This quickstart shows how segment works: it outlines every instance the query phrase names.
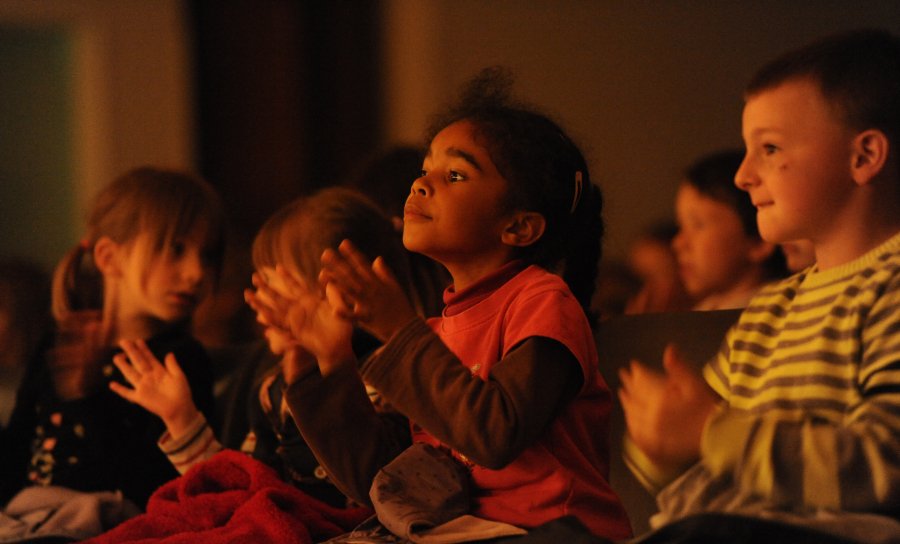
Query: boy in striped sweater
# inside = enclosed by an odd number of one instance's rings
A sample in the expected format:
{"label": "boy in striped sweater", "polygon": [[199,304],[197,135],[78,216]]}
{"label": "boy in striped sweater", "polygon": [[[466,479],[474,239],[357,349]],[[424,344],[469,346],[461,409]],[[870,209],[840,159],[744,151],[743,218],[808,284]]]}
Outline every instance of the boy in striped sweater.
{"label": "boy in striped sweater", "polygon": [[667,542],[714,538],[730,541],[894,542],[900,541],[900,160],[894,146],[900,145],[900,39],[882,31],[858,31],[832,36],[782,56],[759,71],[746,89],[742,131],[747,153],[734,181],[753,201],[762,238],[774,243],[806,238],[814,243],[817,264],[791,277],[762,288],[727,335],[717,356],[697,376],[672,346],[665,350],[662,375],[636,363],[622,372],[621,398],[629,431],[626,460],[640,480],[658,492],[659,512],[650,522],[656,528],[641,541]]}

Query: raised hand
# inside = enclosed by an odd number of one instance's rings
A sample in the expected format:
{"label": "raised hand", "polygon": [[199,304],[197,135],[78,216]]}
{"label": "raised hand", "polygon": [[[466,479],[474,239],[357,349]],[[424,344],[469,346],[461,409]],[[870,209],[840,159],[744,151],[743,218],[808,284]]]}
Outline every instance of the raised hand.
{"label": "raised hand", "polygon": [[257,315],[257,321],[265,327],[267,338],[276,355],[290,348],[292,342],[288,322],[288,312],[290,307],[292,294],[288,291],[288,287],[282,284],[281,277],[274,268],[265,268],[253,273],[251,279],[254,289],[248,289],[244,291],[245,300]]}
{"label": "raised hand", "polygon": [[338,365],[355,363],[351,342],[353,325],[332,305],[333,297],[326,297],[322,290],[313,286],[279,266],[274,270],[267,270],[265,275],[255,274],[253,280],[257,290],[244,292],[246,300],[256,312],[258,321],[267,327],[266,338],[277,337],[279,342],[289,346],[284,351],[285,357],[282,363],[287,378],[301,375],[314,359],[323,375],[331,373]]}
{"label": "raised hand", "polygon": [[656,372],[635,361],[619,372],[622,384],[619,395],[624,411],[629,434],[634,443],[655,463],[663,467],[674,468],[683,466],[699,458],[702,433],[707,420],[720,400],[704,381],[681,356],[673,345],[668,345],[664,353],[663,360],[665,373]]}
{"label": "raised hand", "polygon": [[337,251],[329,249],[322,254],[322,269],[320,273],[320,281],[325,285],[330,301],[339,314],[350,319],[370,332],[383,342],[389,340],[394,333],[417,316],[404,291],[382,258],[378,257],[371,264],[364,255],[356,249],[350,241],[344,239]]}
{"label": "raised hand", "polygon": [[84,310],[71,313],[58,321],[54,346],[47,352],[47,364],[50,371],[55,393],[62,400],[73,400],[89,395],[98,389],[103,380],[103,364],[110,362],[112,343],[112,321],[99,311]]}
{"label": "raised hand", "polygon": [[198,415],[198,410],[193,402],[189,383],[174,355],[170,353],[165,357],[165,365],[161,364],[143,340],[124,340],[119,343],[124,352],[114,356],[113,362],[133,388],[126,387],[114,381],[109,384],[110,389],[127,400],[141,406],[162,419],[173,438],[181,437]]}

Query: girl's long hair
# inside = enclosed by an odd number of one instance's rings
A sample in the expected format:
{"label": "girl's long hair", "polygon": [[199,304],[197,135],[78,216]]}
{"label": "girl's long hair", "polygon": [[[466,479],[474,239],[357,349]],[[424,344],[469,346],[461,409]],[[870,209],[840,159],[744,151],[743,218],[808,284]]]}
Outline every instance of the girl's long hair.
{"label": "girl's long hair", "polygon": [[52,315],[58,321],[74,312],[84,310],[99,310],[103,308],[103,279],[93,260],[93,248],[99,238],[107,237],[119,244],[131,244],[140,234],[149,236],[152,257],[162,254],[175,238],[187,235],[196,226],[205,226],[207,235],[204,252],[218,277],[224,255],[225,225],[223,206],[216,191],[203,179],[187,173],[148,167],[141,167],[125,173],[101,190],[95,199],[89,215],[85,237],[61,259],[54,272],[52,282]]}

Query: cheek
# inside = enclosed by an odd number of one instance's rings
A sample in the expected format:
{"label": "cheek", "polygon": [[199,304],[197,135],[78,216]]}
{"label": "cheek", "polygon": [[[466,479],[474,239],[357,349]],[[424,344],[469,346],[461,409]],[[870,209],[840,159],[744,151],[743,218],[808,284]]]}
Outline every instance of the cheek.
{"label": "cheek", "polygon": [[742,237],[732,232],[728,229],[709,229],[697,242],[697,248],[698,258],[703,261],[707,269],[719,269],[725,267],[727,263],[731,261],[737,247],[742,244]]}

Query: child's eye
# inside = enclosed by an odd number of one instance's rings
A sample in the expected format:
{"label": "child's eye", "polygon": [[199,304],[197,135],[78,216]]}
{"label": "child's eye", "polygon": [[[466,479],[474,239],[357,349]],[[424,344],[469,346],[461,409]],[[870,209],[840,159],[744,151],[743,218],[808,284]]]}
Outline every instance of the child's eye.
{"label": "child's eye", "polygon": [[419,178],[421,178],[427,176],[428,172],[428,171],[423,168],[420,172],[419,174]]}
{"label": "child's eye", "polygon": [[448,174],[448,179],[452,182],[463,181],[465,180],[465,176],[461,173],[456,171],[451,170]]}
{"label": "child's eye", "polygon": [[763,149],[766,155],[770,155],[775,153],[778,149],[778,147],[773,144],[763,144]]}

